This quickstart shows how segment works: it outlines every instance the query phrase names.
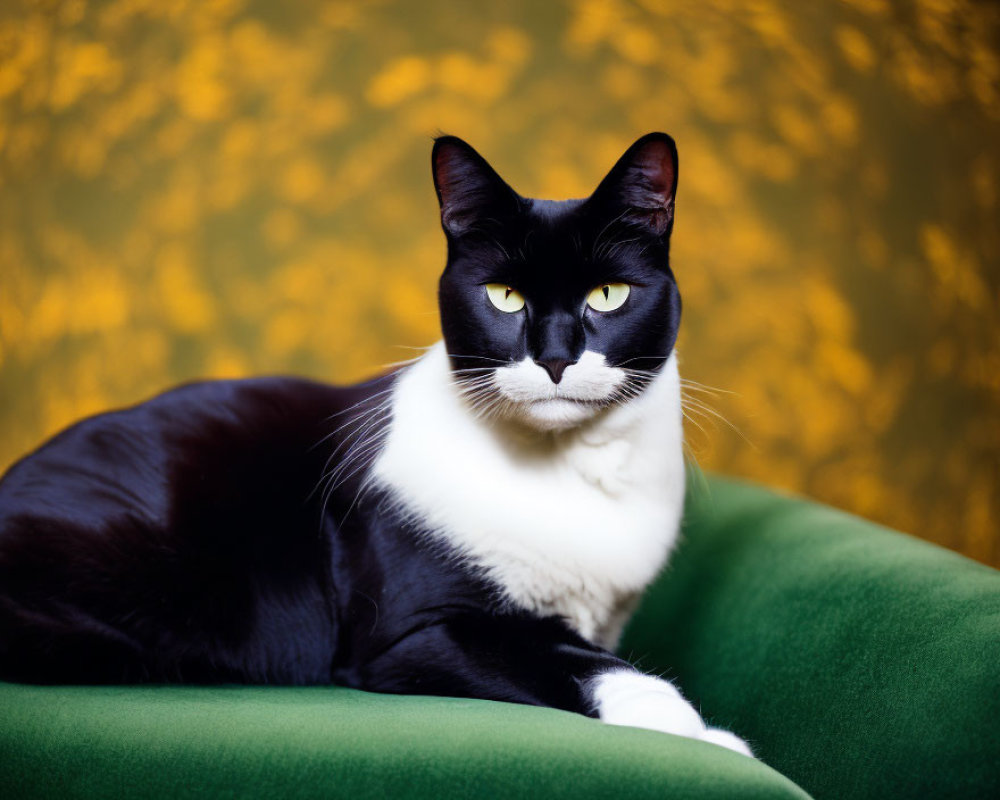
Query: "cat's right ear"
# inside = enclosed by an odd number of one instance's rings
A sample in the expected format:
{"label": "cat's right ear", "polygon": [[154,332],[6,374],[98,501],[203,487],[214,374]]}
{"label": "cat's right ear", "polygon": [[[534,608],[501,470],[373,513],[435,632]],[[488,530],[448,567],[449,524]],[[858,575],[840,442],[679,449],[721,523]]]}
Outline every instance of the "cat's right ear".
{"label": "cat's right ear", "polygon": [[464,141],[454,136],[444,136],[436,138],[432,153],[432,168],[435,187],[440,205],[442,226],[448,235],[456,237],[478,228],[490,220],[500,220],[516,212],[519,206],[519,197],[500,177],[479,153]]}
{"label": "cat's right ear", "polygon": [[590,201],[609,207],[621,218],[643,226],[658,236],[669,236],[673,226],[674,201],[677,185],[678,165],[677,150],[673,139],[665,133],[655,132],[641,137],[624,154],[601,183]]}

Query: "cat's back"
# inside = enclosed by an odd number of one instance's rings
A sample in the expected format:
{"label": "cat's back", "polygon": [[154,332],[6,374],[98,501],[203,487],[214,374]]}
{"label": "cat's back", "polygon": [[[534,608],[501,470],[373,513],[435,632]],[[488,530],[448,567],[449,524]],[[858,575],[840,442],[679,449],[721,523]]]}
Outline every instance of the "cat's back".
{"label": "cat's back", "polygon": [[319,451],[311,459],[309,453],[323,439],[329,419],[364,396],[366,383],[355,387],[336,387],[297,378],[274,377],[200,382],[177,387],[138,405],[93,416],[72,425],[17,462],[0,481],[0,521],[27,514],[82,523],[106,520],[116,510],[150,523],[172,513],[172,503],[189,494],[193,500],[210,488],[219,503],[226,501],[217,492],[226,485],[273,484],[274,479],[290,472],[307,472],[319,460]]}
{"label": "cat's back", "polygon": [[92,417],[63,431],[12,467],[0,483],[0,676],[31,680],[163,680],[262,680],[297,683],[322,681],[328,677],[332,618],[328,612],[328,547],[317,489],[330,451],[329,433],[338,427],[339,414],[371,398],[390,377],[351,387],[334,387],[295,378],[267,378],[197,383],[171,390],[137,406]]}

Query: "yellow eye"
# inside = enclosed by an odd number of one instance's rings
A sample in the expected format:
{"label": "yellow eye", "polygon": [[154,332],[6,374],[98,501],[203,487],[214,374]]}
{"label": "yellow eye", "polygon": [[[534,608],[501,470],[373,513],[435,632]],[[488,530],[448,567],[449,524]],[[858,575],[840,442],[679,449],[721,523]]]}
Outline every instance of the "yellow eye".
{"label": "yellow eye", "polygon": [[488,296],[493,305],[500,310],[505,312],[512,313],[519,311],[525,306],[525,299],[520,293],[511,287],[504,284],[491,283],[486,285],[486,288]]}
{"label": "yellow eye", "polygon": [[630,285],[623,283],[609,283],[597,287],[591,291],[587,298],[587,304],[593,309],[600,312],[609,312],[617,309],[623,305],[630,293]]}

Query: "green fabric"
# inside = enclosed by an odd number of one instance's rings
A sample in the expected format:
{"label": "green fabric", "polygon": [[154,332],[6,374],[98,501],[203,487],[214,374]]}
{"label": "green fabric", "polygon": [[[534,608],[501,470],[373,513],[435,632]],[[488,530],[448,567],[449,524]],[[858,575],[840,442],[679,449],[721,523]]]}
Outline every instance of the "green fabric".
{"label": "green fabric", "polygon": [[806,798],[802,791],[765,765],[712,745],[637,729],[615,728],[571,713],[485,701],[377,695],[337,688],[37,687],[0,684],[0,798],[41,797],[135,797],[344,798],[564,798],[629,796],[633,798]]}
{"label": "green fabric", "polygon": [[689,503],[684,539],[665,576],[652,588],[626,634],[624,650],[644,655],[643,667],[669,671],[707,716],[747,737],[763,759],[818,798],[1000,798],[1000,573],[960,556],[825,507],[720,478],[710,478]]}
{"label": "green fabric", "polygon": [[[683,542],[665,575],[651,589],[628,631],[622,652],[634,655],[643,667],[675,677],[708,718],[749,738],[762,759],[818,798],[1000,798],[1000,573],[953,554],[823,507],[720,478],[711,478],[690,504]],[[337,688],[41,687],[0,684],[0,797],[318,797],[509,797],[806,798],[804,791],[770,767],[711,745],[647,731],[609,727],[573,714],[485,701],[374,695]]]}

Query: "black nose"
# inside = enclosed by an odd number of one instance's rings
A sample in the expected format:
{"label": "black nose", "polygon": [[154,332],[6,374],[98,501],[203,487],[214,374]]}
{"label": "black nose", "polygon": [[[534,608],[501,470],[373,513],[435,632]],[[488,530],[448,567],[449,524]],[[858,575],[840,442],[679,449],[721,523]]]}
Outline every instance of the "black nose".
{"label": "black nose", "polygon": [[558,384],[561,380],[564,370],[574,362],[570,360],[555,358],[550,358],[543,360],[536,360],[537,364],[545,369],[554,383]]}

